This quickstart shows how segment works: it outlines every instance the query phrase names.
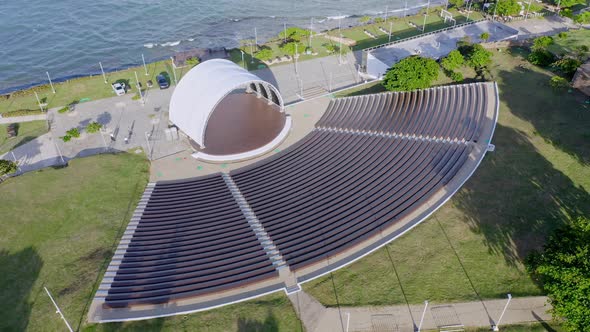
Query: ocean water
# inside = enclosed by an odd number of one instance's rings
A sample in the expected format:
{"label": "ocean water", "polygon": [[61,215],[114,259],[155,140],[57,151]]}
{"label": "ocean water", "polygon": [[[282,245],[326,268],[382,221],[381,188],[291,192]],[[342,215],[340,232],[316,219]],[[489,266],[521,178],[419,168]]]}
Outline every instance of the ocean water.
{"label": "ocean water", "polygon": [[[359,15],[383,15],[387,8],[389,15],[401,15],[406,5],[406,0],[383,1],[379,0],[260,0],[255,1],[235,0],[105,0],[88,1],[76,0],[2,0],[0,4],[0,93],[46,81],[46,70],[56,80],[74,76],[100,73],[99,60],[107,70],[141,64],[141,54],[148,62],[168,57],[177,51],[200,47],[235,47],[241,39],[254,38],[254,28],[257,28],[259,42],[274,36],[282,30],[285,23],[291,26],[309,27],[312,17],[314,21],[314,30],[319,31],[337,27],[341,18],[343,27],[355,24]],[[407,1],[408,8],[423,6],[428,0]]]}

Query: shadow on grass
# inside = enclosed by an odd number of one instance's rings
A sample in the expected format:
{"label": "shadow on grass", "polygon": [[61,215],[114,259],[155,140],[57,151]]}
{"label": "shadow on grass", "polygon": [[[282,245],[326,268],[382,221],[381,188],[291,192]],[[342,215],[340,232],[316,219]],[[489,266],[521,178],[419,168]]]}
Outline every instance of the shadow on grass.
{"label": "shadow on grass", "polygon": [[5,250],[0,251],[0,293],[0,310],[2,319],[0,319],[0,331],[23,331],[27,329],[33,303],[29,302],[29,295],[33,286],[39,275],[43,262],[36,249],[28,247],[18,252],[12,253]]}
{"label": "shadow on grass", "polygon": [[[566,152],[585,164],[590,164],[590,148],[587,142],[590,138],[590,105],[583,104],[587,98],[575,88],[569,91],[556,91],[549,87],[550,75],[530,69],[534,66],[532,65],[525,67],[519,67],[512,71],[502,71],[498,73],[500,80],[499,88],[501,92],[500,99],[507,103],[515,115],[527,121],[531,122],[539,136],[557,148]],[[526,55],[515,48],[514,52],[522,56]],[[519,89],[514,87],[524,87]]]}
{"label": "shadow on grass", "polygon": [[522,261],[531,250],[540,248],[549,234],[571,217],[590,213],[590,195],[581,187],[576,186],[569,178],[558,170],[535,149],[524,132],[498,124],[494,138],[496,152],[488,154],[476,173],[453,199],[454,205],[464,212],[472,230],[483,235],[490,252],[503,255],[508,264],[515,265]]}
{"label": "shadow on grass", "polygon": [[259,320],[240,317],[237,321],[237,332],[279,332],[279,322],[275,315],[268,309],[267,315],[264,321],[259,321]]}

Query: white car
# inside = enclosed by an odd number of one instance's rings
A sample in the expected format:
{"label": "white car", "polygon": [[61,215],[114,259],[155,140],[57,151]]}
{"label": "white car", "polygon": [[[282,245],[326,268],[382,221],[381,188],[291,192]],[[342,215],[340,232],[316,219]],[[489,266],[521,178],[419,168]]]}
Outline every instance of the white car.
{"label": "white car", "polygon": [[125,83],[114,83],[113,82],[112,87],[117,96],[121,96],[125,94],[126,92],[126,87]]}

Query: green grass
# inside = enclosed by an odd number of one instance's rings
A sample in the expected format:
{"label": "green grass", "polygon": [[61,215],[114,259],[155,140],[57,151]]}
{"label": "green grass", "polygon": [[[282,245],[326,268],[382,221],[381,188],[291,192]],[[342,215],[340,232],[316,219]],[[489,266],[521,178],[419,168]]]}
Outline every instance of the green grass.
{"label": "green grass", "polygon": [[[519,52],[495,52],[491,75],[499,84],[501,104],[499,122],[493,141],[497,151],[489,154],[475,174],[454,197],[430,218],[405,235],[371,255],[337,272],[304,285],[304,289],[327,306],[387,305],[391,304],[420,303],[427,299],[435,303],[505,297],[507,292],[517,296],[541,295],[542,291],[526,272],[522,261],[531,250],[540,248],[546,236],[559,225],[580,214],[590,215],[590,143],[587,129],[590,125],[590,113],[582,95],[577,92],[557,92],[550,88],[548,82],[553,73],[528,64]],[[374,92],[379,86],[373,86],[366,92]]]}
{"label": "green grass", "polygon": [[[145,87],[147,80],[152,80],[155,86],[151,89],[158,89],[155,77],[161,73],[167,73],[173,85],[174,83],[171,61],[163,61],[153,63],[147,65],[148,69],[148,76],[145,75],[145,71],[143,67],[138,67],[106,74],[108,84],[105,84],[102,75],[74,79],[61,83],[54,83],[56,94],[52,93],[51,88],[47,85],[35,88],[42,102],[47,102],[46,108],[62,107],[76,101],[85,100],[93,100],[116,96],[110,84],[119,81],[124,81],[132,89],[127,93],[136,93],[135,74],[136,71],[141,84]],[[12,95],[10,98],[0,98],[0,113],[22,109],[38,109],[37,101],[35,96],[32,91]],[[188,71],[188,67],[175,69],[178,80]]]}
{"label": "green grass", "polygon": [[297,331],[302,328],[289,301],[283,294],[273,295],[231,306],[196,314],[133,323],[88,325],[85,322],[89,303],[129,219],[148,181],[149,165],[143,156],[131,154],[97,156],[72,160],[67,168],[44,170],[9,179],[0,185],[0,217],[0,299],[0,331],[59,331],[65,329],[44,291],[44,286],[50,290],[74,329],[89,331]]}
{"label": "green grass", "polygon": [[[521,324],[517,325],[505,325],[501,326],[501,331],[514,332],[560,332],[565,331],[561,326],[561,325],[553,322],[547,323],[542,323]],[[467,329],[468,332],[489,332],[491,328],[485,328],[471,329]]]}
{"label": "green grass", "polygon": [[3,154],[36,138],[37,137],[47,133],[47,121],[32,121],[16,124],[18,125],[17,136],[9,139],[6,130],[9,124],[0,124],[0,154]]}
{"label": "green grass", "polygon": [[584,45],[590,48],[590,30],[581,29],[579,30],[572,30],[567,32],[567,36],[564,38],[559,38],[558,36],[554,36],[555,43],[548,48],[550,51],[562,57],[565,54],[575,54],[576,48],[580,46]]}

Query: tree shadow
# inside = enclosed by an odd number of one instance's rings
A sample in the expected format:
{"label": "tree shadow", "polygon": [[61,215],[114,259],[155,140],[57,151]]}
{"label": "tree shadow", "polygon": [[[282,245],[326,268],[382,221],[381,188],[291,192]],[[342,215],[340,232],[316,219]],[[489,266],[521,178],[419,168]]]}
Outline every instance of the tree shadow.
{"label": "tree shadow", "polygon": [[[561,150],[573,156],[584,164],[590,164],[590,149],[587,143],[590,138],[590,115],[589,106],[583,104],[587,98],[575,88],[568,91],[556,91],[549,86],[550,75],[533,69],[533,65],[518,67],[511,71],[502,71],[498,73],[499,78],[500,97],[510,108],[513,114],[529,122],[535,127],[536,133],[549,143]],[[515,89],[515,87],[527,87],[522,89]]]}
{"label": "tree shadow", "polygon": [[568,177],[558,170],[535,149],[524,132],[498,124],[494,138],[496,152],[488,154],[476,173],[454,197],[453,204],[465,213],[468,222],[473,232],[483,235],[490,252],[503,255],[507,263],[513,265],[520,264],[531,250],[540,248],[549,234],[571,217],[590,213],[590,196],[584,188],[575,185]]}
{"label": "tree shadow", "polygon": [[0,331],[23,331],[27,329],[33,303],[29,301],[29,295],[35,282],[39,276],[43,262],[36,249],[29,247],[15,253],[11,253],[5,250],[0,250],[0,290],[0,310],[3,319],[0,322]]}
{"label": "tree shadow", "polygon": [[93,324],[85,327],[82,331],[105,332],[117,332],[130,331],[153,332],[157,332],[162,330],[165,322],[167,318],[156,318],[158,319],[142,320],[144,321],[126,322],[107,323],[99,324]]}
{"label": "tree shadow", "polygon": [[279,324],[278,320],[274,314],[269,310],[268,310],[266,318],[262,321],[254,319],[240,317],[237,321],[237,332],[279,332]]}

